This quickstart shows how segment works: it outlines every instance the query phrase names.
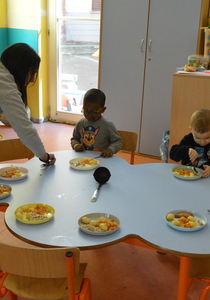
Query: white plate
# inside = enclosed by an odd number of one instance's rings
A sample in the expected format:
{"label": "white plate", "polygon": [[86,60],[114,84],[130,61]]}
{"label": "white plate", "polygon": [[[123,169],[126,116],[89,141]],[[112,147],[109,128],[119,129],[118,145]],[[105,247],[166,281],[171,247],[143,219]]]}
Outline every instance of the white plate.
{"label": "white plate", "polygon": [[198,174],[198,175],[193,176],[195,177],[185,177],[174,173],[175,170],[183,170],[181,169],[186,170],[193,170],[193,167],[192,166],[188,166],[183,165],[175,167],[172,170],[172,172],[174,176],[175,177],[179,179],[192,181],[193,180],[197,180],[201,178],[202,174],[202,169],[196,167],[195,169],[197,170]]}
{"label": "white plate", "polygon": [[[71,168],[78,170],[90,170],[94,169],[99,165],[99,161],[95,159],[86,157],[79,157],[81,158],[76,158],[69,161]],[[85,160],[92,160],[97,164],[93,165],[89,164],[82,165],[82,161],[84,161]],[[78,163],[81,163],[81,165],[74,165]]]}
{"label": "white plate", "polygon": [[0,192],[0,200],[1,200],[11,195],[12,188],[8,185],[4,184],[0,184],[0,188],[7,188],[11,191],[9,193],[3,196],[2,197]]}
{"label": "white plate", "polygon": [[[165,216],[165,220],[168,225],[174,229],[181,231],[190,232],[196,231],[200,230],[204,228],[207,222],[207,218],[202,214],[198,212],[192,211],[193,210],[178,209],[180,210],[175,210],[168,212]],[[166,216],[170,213],[175,214],[179,212],[188,212],[193,214],[196,221],[197,227],[193,228],[185,228],[176,226],[171,223],[173,220],[171,221],[167,221]],[[200,226],[197,222],[199,219],[205,225]],[[179,220],[178,219],[178,218],[174,218],[174,220]]]}
{"label": "white plate", "polygon": [[[120,220],[116,217],[113,215],[105,213],[89,213],[91,214],[87,214],[81,217],[78,221],[79,226],[81,230],[82,231],[88,234],[93,235],[100,236],[109,235],[114,233],[119,229],[120,225]],[[110,231],[96,232],[88,230],[82,227],[82,225],[84,225],[81,220],[83,217],[87,217],[91,220],[98,220],[101,218],[99,217],[104,217],[108,219],[109,220],[114,220],[118,225],[119,226],[115,229]]]}
{"label": "white plate", "polygon": [[[21,176],[19,177],[13,178],[9,178],[0,176],[1,181],[2,180],[9,181],[15,181],[20,180],[26,177],[27,177],[28,173],[28,170],[26,168],[20,167],[16,167],[20,170]],[[11,166],[9,167],[1,168],[0,170],[0,174],[2,172],[4,172],[12,168]]]}

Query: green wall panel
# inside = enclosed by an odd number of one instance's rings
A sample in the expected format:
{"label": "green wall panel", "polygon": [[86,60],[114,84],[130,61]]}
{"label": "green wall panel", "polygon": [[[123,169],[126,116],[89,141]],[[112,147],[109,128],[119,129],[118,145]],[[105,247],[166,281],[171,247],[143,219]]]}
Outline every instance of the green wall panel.
{"label": "green wall panel", "polygon": [[36,30],[30,30],[20,29],[8,28],[8,46],[12,45],[12,44],[21,42],[22,43],[26,43],[30,45],[34,50],[38,52],[38,31]]}
{"label": "green wall panel", "polygon": [[7,36],[8,38],[7,30],[9,29],[5,28],[0,28],[0,56],[1,54],[6,47],[7,47],[8,43],[8,39]]}
{"label": "green wall panel", "polygon": [[17,29],[9,28],[0,28],[0,56],[4,49],[11,45],[15,43],[19,43],[20,42],[29,44],[37,53],[38,51],[38,31],[34,30]]}

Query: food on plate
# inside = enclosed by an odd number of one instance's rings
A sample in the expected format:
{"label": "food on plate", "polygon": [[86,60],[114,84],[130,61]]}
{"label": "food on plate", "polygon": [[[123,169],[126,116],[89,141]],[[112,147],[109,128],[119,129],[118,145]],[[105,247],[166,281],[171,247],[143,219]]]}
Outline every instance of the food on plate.
{"label": "food on plate", "polygon": [[82,221],[81,219],[82,223],[86,224],[89,224],[90,223],[90,219],[87,217],[82,217]]}
{"label": "food on plate", "polygon": [[22,175],[18,167],[14,166],[13,166],[7,170],[3,172],[0,172],[0,177],[10,178],[14,178],[21,177]]}
{"label": "food on plate", "polygon": [[[108,219],[104,217],[100,217],[100,219],[98,220],[91,220],[89,218],[85,217],[83,217],[81,220],[83,224],[82,223],[81,227],[89,231],[100,232],[111,231],[117,228],[118,228],[118,224],[113,220],[115,219]],[[88,222],[90,223],[84,223],[83,220],[85,218],[85,222],[88,218],[90,221]]]}
{"label": "food on plate", "polygon": [[186,217],[186,218],[190,216],[194,217],[194,215],[192,213],[188,212],[179,212],[175,214],[174,217],[177,218]]}
{"label": "food on plate", "polygon": [[0,196],[4,196],[10,193],[11,192],[9,188],[0,187]]}
{"label": "food on plate", "polygon": [[25,217],[26,221],[36,220],[41,220],[48,219],[48,218],[47,214],[51,212],[49,208],[46,206],[42,204],[37,204],[33,207],[29,207],[28,205],[24,205],[17,209],[15,214],[17,218],[22,219],[23,219],[25,215]]}
{"label": "food on plate", "polygon": [[190,64],[186,64],[184,67],[184,71],[189,72],[195,72],[196,71],[196,67]]}
{"label": "food on plate", "polygon": [[181,212],[174,214],[174,218],[171,219],[170,217],[168,220],[168,216],[172,217],[173,214],[170,213],[166,215],[166,220],[168,221],[172,221],[171,224],[175,226],[186,228],[196,228],[198,224],[199,225],[202,226],[205,224],[202,221],[198,220],[196,222],[196,219],[192,213],[186,212]]}
{"label": "food on plate", "polygon": [[195,222],[197,220],[192,216],[188,216],[188,220],[191,221]]}
{"label": "food on plate", "polygon": [[173,172],[174,174],[185,177],[193,177],[198,176],[192,171],[194,170],[186,169],[175,169]]}
{"label": "food on plate", "polygon": [[98,221],[96,220],[91,220],[90,223],[91,225],[96,226],[96,225]]}
{"label": "food on plate", "polygon": [[199,220],[197,220],[197,223],[201,226],[203,226],[205,224]]}
{"label": "food on plate", "polygon": [[83,167],[87,165],[91,166],[95,166],[98,165],[98,161],[92,158],[86,158],[82,160],[78,160],[77,162],[70,163],[73,165],[79,167]]}
{"label": "food on plate", "polygon": [[167,221],[172,221],[174,218],[174,214],[170,213],[169,214],[168,213],[166,217]]}

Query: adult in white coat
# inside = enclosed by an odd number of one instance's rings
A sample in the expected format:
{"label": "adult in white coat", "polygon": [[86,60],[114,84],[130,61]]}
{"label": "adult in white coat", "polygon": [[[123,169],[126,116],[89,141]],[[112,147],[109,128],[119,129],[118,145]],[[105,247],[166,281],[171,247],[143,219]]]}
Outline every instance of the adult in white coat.
{"label": "adult in white coat", "polygon": [[37,132],[26,111],[27,103],[27,84],[36,82],[40,62],[40,58],[36,51],[27,44],[23,43],[18,43],[12,45],[2,52],[0,64],[0,114],[4,113],[8,121],[23,143],[43,162],[47,164],[54,164],[56,160],[54,154],[48,154]]}

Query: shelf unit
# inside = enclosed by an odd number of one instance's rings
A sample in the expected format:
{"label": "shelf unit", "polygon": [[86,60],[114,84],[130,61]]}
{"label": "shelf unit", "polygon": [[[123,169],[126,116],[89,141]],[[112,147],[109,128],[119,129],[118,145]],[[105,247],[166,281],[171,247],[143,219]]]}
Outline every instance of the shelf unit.
{"label": "shelf unit", "polygon": [[202,0],[201,10],[200,17],[200,22],[198,32],[198,38],[197,49],[196,54],[199,55],[203,55],[204,53],[204,44],[205,34],[204,30],[208,28],[208,25],[210,25],[210,0]]}

